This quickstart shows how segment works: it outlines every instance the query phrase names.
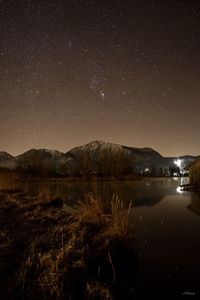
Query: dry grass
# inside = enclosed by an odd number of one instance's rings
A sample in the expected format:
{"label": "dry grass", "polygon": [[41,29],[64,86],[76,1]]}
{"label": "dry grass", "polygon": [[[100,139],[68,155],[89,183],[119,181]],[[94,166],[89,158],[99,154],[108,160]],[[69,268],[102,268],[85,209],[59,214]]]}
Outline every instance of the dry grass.
{"label": "dry grass", "polygon": [[[11,237],[7,237],[4,232],[0,232],[0,238],[8,248],[13,247],[10,259],[14,256],[16,261],[13,267],[12,273],[18,276],[13,275],[12,284],[9,294],[16,299],[77,299],[113,299],[114,288],[120,284],[118,280],[120,269],[117,262],[123,258],[127,241],[133,235],[133,230],[129,228],[129,216],[131,205],[128,209],[125,209],[117,194],[114,194],[109,208],[105,209],[104,203],[100,197],[94,194],[88,194],[84,202],[79,204],[79,209],[72,214],[64,209],[62,199],[55,197],[50,197],[48,193],[39,197],[24,196],[26,200],[20,194],[16,194],[6,200],[10,204],[12,213],[9,217],[16,221],[17,226],[8,222],[4,224],[8,232],[10,229]],[[1,299],[8,298],[8,296],[0,293]],[[2,213],[6,213],[5,205],[2,209]],[[14,227],[17,230],[13,233]],[[2,259],[5,257],[0,254]]]}
{"label": "dry grass", "polygon": [[118,194],[114,194],[112,200],[111,204],[112,210],[111,209],[112,215],[112,229],[115,233],[124,238],[128,236],[130,233],[129,220],[132,203],[130,202],[127,210],[125,207],[123,201],[119,198]]}
{"label": "dry grass", "polygon": [[13,241],[8,235],[8,234],[0,230],[0,253],[5,254],[3,253],[7,253],[7,252],[10,248],[12,244],[12,240]]}
{"label": "dry grass", "polygon": [[98,283],[90,283],[92,284],[87,283],[86,288],[88,299],[95,299],[108,300],[112,300],[112,296],[110,291],[108,287],[100,284],[100,283],[96,282]]}

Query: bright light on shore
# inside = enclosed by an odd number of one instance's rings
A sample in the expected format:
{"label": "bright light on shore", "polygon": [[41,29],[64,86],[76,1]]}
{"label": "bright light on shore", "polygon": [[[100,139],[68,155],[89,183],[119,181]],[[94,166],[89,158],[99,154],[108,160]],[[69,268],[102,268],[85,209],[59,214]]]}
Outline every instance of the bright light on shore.
{"label": "bright light on shore", "polygon": [[182,163],[182,160],[180,159],[178,159],[173,162],[180,168]]}

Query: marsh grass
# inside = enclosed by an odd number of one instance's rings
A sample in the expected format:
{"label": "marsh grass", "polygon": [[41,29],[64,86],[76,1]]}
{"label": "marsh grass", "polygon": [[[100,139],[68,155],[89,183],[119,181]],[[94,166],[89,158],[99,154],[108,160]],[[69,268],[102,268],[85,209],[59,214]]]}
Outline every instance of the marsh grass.
{"label": "marsh grass", "polygon": [[[110,206],[106,205],[98,194],[91,193],[87,194],[84,202],[79,203],[79,207],[73,213],[66,210],[61,199],[57,197],[52,197],[46,189],[45,193],[35,196],[17,193],[10,196],[5,196],[0,212],[4,218],[4,222],[0,225],[5,227],[5,231],[11,234],[6,234],[1,230],[0,237],[5,248],[10,250],[10,262],[14,260],[13,266],[7,261],[8,274],[1,286],[10,285],[8,290],[2,289],[0,293],[1,299],[13,298],[20,299],[112,299],[121,277],[119,261],[123,260],[126,255],[126,248],[130,239],[134,237],[134,230],[129,226],[130,204],[128,209],[115,193],[110,202]],[[5,203],[11,207],[8,217]],[[2,251],[0,255],[1,262],[5,257]],[[7,218],[12,218],[12,224]],[[14,275],[10,275],[11,270]]]}
{"label": "marsh grass", "polygon": [[[11,246],[13,241],[8,235],[8,234],[0,230],[0,253],[4,254],[8,254],[7,253]],[[0,262],[1,263],[3,264],[3,262]]]}
{"label": "marsh grass", "polygon": [[123,238],[126,238],[130,233],[130,229],[129,224],[130,214],[132,206],[132,202],[129,203],[128,209],[126,209],[124,204],[123,200],[120,199],[117,193],[115,193],[112,198],[111,205],[112,226],[112,230],[116,233]]}

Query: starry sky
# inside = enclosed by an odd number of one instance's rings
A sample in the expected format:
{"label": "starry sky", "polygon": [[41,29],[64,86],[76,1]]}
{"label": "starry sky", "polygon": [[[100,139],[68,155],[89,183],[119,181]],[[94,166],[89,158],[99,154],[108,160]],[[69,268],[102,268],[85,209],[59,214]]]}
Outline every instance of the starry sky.
{"label": "starry sky", "polygon": [[7,151],[15,156],[32,148],[42,148],[55,149],[65,152],[74,147],[95,140],[102,140],[135,147],[152,147],[165,156],[176,156],[186,154],[200,155],[200,1],[194,0],[160,1],[148,0],[117,0],[113,1],[83,0],[42,0],[38,1],[28,0],[0,0],[0,150]]}

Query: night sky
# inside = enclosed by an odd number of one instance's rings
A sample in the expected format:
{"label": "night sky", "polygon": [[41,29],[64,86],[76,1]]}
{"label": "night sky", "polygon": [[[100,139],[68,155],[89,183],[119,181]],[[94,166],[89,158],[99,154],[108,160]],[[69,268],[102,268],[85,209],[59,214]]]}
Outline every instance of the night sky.
{"label": "night sky", "polygon": [[163,1],[139,0],[100,1],[86,0],[36,1],[0,0],[0,150],[4,150],[16,155],[33,148],[42,148],[55,149],[65,152],[74,147],[95,140],[102,140],[135,147],[152,147],[166,157],[187,154],[200,154],[200,0]]}

